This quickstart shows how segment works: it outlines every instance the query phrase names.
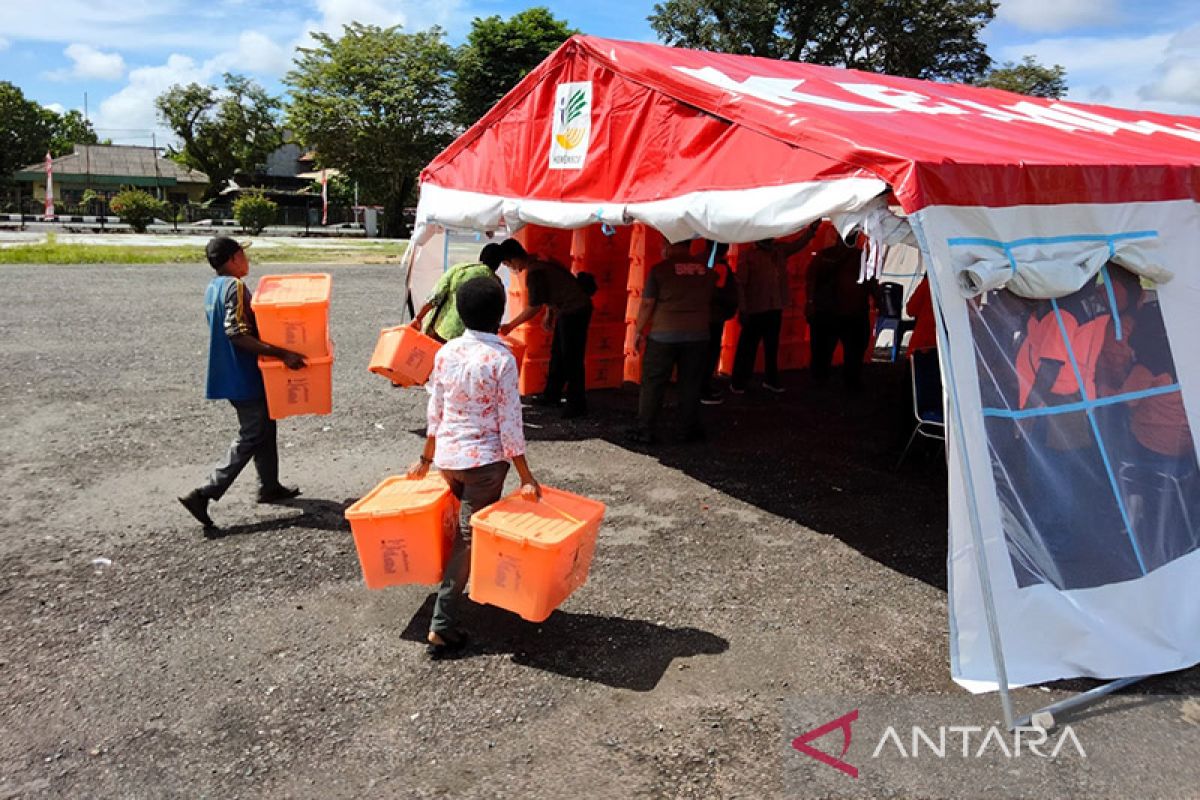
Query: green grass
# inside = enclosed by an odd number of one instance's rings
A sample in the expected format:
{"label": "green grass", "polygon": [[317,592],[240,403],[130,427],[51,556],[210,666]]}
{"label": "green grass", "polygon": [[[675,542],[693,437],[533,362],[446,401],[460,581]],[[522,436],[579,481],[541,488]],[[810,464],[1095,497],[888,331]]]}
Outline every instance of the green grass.
{"label": "green grass", "polygon": [[[43,243],[0,248],[0,264],[142,264],[205,263],[204,247],[200,246],[150,246],[100,245],[60,243],[52,239]],[[250,248],[251,262],[260,264],[283,263],[353,263],[372,264],[399,262],[407,243],[403,241],[364,242],[363,244],[343,247],[309,248],[287,246]]]}

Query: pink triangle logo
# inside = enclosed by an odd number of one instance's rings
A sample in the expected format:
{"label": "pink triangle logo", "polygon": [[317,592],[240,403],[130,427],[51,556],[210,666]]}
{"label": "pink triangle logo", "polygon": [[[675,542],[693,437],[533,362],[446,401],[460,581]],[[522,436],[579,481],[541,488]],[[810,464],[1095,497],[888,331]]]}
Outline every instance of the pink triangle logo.
{"label": "pink triangle logo", "polygon": [[[803,734],[792,741],[792,747],[796,750],[823,763],[847,774],[854,778],[858,778],[858,769],[840,759],[847,753],[851,743],[852,735],[851,725],[859,717],[859,710],[856,709],[821,726]],[[837,729],[841,729],[843,736],[843,745],[840,757],[834,757],[813,747],[809,743]]]}

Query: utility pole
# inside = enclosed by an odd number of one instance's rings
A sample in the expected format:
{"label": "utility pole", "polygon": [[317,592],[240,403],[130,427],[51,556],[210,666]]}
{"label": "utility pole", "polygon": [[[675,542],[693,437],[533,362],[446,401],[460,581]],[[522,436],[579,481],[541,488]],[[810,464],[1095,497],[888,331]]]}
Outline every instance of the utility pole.
{"label": "utility pole", "polygon": [[154,165],[155,175],[155,195],[157,200],[162,200],[162,193],[160,185],[160,178],[158,162],[156,139],[156,133],[152,130],[152,157]]}
{"label": "utility pole", "polygon": [[[85,153],[85,192],[91,190],[92,186],[90,182],[90,143],[84,143],[83,146]],[[88,109],[88,96],[86,90],[84,93],[84,107],[85,129],[90,123]],[[92,207],[86,210],[91,211],[95,204],[94,200],[88,203]]]}

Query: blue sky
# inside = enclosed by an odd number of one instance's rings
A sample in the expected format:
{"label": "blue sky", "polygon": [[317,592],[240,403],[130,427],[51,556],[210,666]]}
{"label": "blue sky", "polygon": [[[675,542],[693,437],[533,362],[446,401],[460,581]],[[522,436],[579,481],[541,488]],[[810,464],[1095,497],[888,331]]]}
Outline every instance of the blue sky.
{"label": "blue sky", "polygon": [[[335,31],[351,20],[387,25],[400,23],[410,30],[436,24],[446,29],[452,43],[461,43],[474,16],[509,15],[535,3],[506,0],[87,0],[55,0],[51,3],[0,0],[0,79],[14,82],[32,99],[56,109],[83,108],[86,91],[89,115],[101,134],[118,142],[149,144],[153,130],[161,143],[166,135],[155,120],[153,98],[174,83],[216,82],[225,70],[251,75],[276,93],[284,91],[278,79],[289,69],[292,50],[313,30]],[[1072,100],[1200,116],[1200,9],[1194,0],[1001,0],[997,18],[984,33],[990,54],[999,61],[1018,60],[1026,54],[1067,67]],[[555,14],[587,33],[614,38],[655,41],[647,20],[653,1],[612,0],[602,3],[565,3],[547,3]]]}

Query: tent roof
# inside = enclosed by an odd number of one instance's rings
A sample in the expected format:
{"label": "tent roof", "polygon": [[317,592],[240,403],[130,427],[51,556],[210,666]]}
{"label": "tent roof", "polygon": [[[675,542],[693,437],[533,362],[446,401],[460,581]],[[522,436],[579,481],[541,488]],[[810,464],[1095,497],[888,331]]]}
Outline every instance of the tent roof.
{"label": "tent roof", "polygon": [[[868,187],[888,184],[908,213],[933,204],[993,206],[1087,202],[1124,202],[1200,198],[1200,119],[1033,98],[993,89],[930,82],[814,65],[577,36],[557,50],[424,170],[422,184],[479,196],[557,204],[648,203],[695,193],[770,187],[825,186],[847,179],[860,182],[860,190],[834,210],[854,210]],[[581,169],[553,168],[551,162],[558,87],[567,82],[591,82],[591,128]]]}

